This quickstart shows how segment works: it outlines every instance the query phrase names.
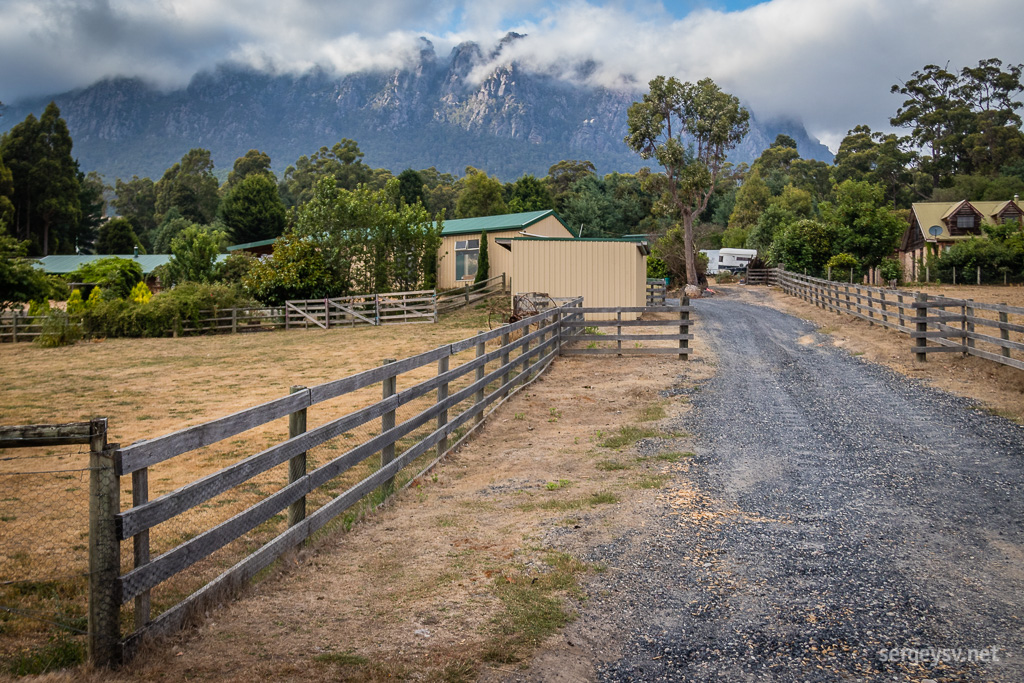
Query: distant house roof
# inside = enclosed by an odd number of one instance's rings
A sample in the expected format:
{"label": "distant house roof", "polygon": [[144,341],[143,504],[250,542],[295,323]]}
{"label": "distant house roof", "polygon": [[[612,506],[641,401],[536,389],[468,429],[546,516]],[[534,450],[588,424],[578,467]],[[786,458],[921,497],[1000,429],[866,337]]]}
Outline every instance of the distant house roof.
{"label": "distant house roof", "polygon": [[481,233],[485,231],[491,232],[513,230],[517,229],[522,230],[548,217],[552,216],[568,230],[567,226],[554,210],[536,211],[483,217],[449,220],[445,220],[441,236]]}
{"label": "distant house roof", "polygon": [[[1017,218],[1024,212],[1014,200],[990,201],[972,201],[963,200],[954,202],[935,202],[913,203],[911,227],[920,230],[925,241],[940,241],[945,242],[969,239],[973,234],[956,234],[956,226],[954,218],[965,209],[981,216],[981,223],[991,225],[999,224],[1006,218],[1012,217]],[[928,229],[934,226],[941,228],[941,232],[935,235],[931,234]]]}
{"label": "distant house roof", "polygon": [[151,273],[155,268],[167,264],[171,258],[171,254],[133,255],[52,255],[38,258],[39,265],[46,273],[55,274],[66,274],[77,270],[84,264],[106,258],[119,258],[138,262],[144,274]]}
{"label": "distant house roof", "polygon": [[226,251],[231,252],[239,250],[251,250],[269,246],[271,246],[275,243],[277,238],[273,238],[271,239],[263,240],[247,243],[228,246]]}

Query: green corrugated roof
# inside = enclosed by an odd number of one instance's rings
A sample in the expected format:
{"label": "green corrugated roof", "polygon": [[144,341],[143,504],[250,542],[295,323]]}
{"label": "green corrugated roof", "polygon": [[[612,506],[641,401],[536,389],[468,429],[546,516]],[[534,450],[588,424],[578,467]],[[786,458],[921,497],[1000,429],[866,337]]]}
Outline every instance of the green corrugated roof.
{"label": "green corrugated roof", "polygon": [[[83,264],[106,258],[119,258],[138,262],[144,274],[148,274],[158,267],[167,264],[173,255],[167,254],[152,254],[145,255],[52,255],[36,259],[38,267],[50,274],[67,274],[79,269]],[[218,263],[226,258],[227,254],[221,254],[217,256]]]}
{"label": "green corrugated roof", "polygon": [[536,223],[552,214],[567,230],[569,229],[554,210],[538,211],[482,217],[450,220],[445,220],[442,232],[442,236],[478,233],[485,231],[491,232],[518,229],[522,230],[535,223]]}
{"label": "green corrugated roof", "polygon": [[228,246],[226,250],[230,252],[238,250],[255,248],[273,245],[276,241],[277,238],[270,239]]}
{"label": "green corrugated roof", "polygon": [[59,274],[65,274],[77,270],[84,264],[101,259],[114,257],[138,262],[142,268],[144,274],[151,273],[156,267],[167,264],[172,255],[164,254],[140,255],[136,256],[130,255],[52,255],[44,257],[38,259],[39,265],[46,273]]}

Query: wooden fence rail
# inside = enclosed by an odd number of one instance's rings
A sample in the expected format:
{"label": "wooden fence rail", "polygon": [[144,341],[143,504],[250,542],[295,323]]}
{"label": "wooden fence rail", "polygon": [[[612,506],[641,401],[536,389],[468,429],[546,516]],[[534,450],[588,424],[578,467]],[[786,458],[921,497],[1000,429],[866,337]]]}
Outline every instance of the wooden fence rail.
{"label": "wooden fence rail", "polygon": [[[689,306],[638,308],[582,308],[582,298],[561,302],[526,319],[413,356],[313,387],[294,387],[287,395],[211,421],[123,447],[106,444],[106,421],[99,428],[79,425],[74,436],[94,441],[90,556],[98,562],[91,570],[89,639],[91,661],[101,667],[132,657],[145,637],[176,631],[191,617],[243,585],[284,553],[379,488],[385,496],[393,494],[396,476],[406,468],[412,482],[458,445],[500,404],[545,371],[555,357],[562,354],[625,353],[670,353],[686,359],[689,353]],[[150,478],[160,482],[160,464],[222,442],[244,444],[234,436],[288,417],[288,437],[255,453],[243,454],[221,469],[150,499]],[[196,510],[216,507],[215,497],[252,487],[278,466],[287,466],[287,480],[248,506],[194,533],[167,533]],[[380,384],[380,400],[314,426],[307,426],[308,408]],[[183,572],[207,571],[231,558],[231,566],[197,589],[175,582],[164,595],[192,593],[154,617],[152,591]],[[54,442],[52,428],[0,428],[0,447]],[[259,527],[276,533],[245,558],[238,554],[238,542]],[[336,494],[342,474],[351,483],[353,468],[380,453],[380,466]],[[130,635],[122,637],[121,608],[134,601],[134,622]],[[131,476],[131,505],[121,509],[121,477]],[[621,318],[647,312],[674,315],[669,320],[633,320]],[[667,334],[627,333],[640,326],[668,326]],[[306,453],[319,446],[328,459],[315,466]],[[122,570],[121,549],[131,540],[130,570]],[[618,320],[586,320],[588,314],[617,313]],[[616,335],[597,335],[589,328],[617,326]],[[614,343],[612,348],[578,348],[589,342]],[[319,508],[307,511],[307,498],[315,494]],[[416,379],[405,386],[399,379],[412,371]],[[640,342],[667,341],[671,346],[651,347]],[[427,367],[436,367],[436,373],[423,379]],[[461,354],[471,354],[456,364],[451,361]],[[164,534],[153,544],[150,533]]]}
{"label": "wooden fence rail", "polygon": [[508,293],[506,274],[502,274],[476,284],[468,284],[463,288],[438,295],[437,300],[437,311],[442,312],[447,312],[480,300],[497,293]]}
{"label": "wooden fence rail", "polygon": [[[924,362],[929,353],[959,353],[976,356],[998,363],[1024,370],[1024,336],[1024,307],[931,296],[925,293],[895,289],[888,289],[821,279],[779,270],[777,280],[783,291],[829,311],[855,316],[872,323],[907,333],[913,341],[913,348],[917,361]],[[1017,341],[1011,337],[1011,333],[1018,334]]]}
{"label": "wooden fence rail", "polygon": [[668,287],[668,282],[667,278],[648,278],[646,281],[646,306],[665,306]]}
{"label": "wooden fence rail", "polygon": [[777,285],[777,269],[752,269],[748,268],[745,277],[745,283],[748,285]]}
{"label": "wooden fence rail", "polygon": [[[263,331],[278,329],[328,329],[332,327],[365,324],[376,325],[436,322],[438,309],[435,290],[405,291],[323,299],[287,301],[284,306],[257,308],[230,308],[211,310],[201,310],[196,318],[182,321],[172,329],[167,330],[166,335],[236,333]],[[29,316],[13,312],[0,315],[0,342],[31,342],[40,335],[47,316]]]}

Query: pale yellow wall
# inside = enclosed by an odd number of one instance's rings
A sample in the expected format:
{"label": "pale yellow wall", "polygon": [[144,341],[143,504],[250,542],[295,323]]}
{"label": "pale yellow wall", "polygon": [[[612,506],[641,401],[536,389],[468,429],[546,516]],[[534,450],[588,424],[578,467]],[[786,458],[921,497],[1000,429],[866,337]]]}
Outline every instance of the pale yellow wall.
{"label": "pale yellow wall", "polygon": [[[455,245],[457,241],[479,238],[479,234],[468,233],[463,235],[444,236],[438,251],[438,289],[449,289],[463,286],[468,282],[472,283],[472,278],[459,282],[455,280]],[[494,243],[495,238],[511,238],[523,236],[521,230],[517,228],[512,230],[488,232],[489,277],[496,277],[503,273],[510,277],[512,269],[512,256],[510,251]],[[565,227],[553,216],[548,216],[525,229],[528,234],[552,237],[572,237]]]}
{"label": "pale yellow wall", "polygon": [[[622,242],[517,240],[513,242],[512,293],[541,292],[554,297],[570,297],[583,296],[585,307],[643,307],[646,302],[646,258],[635,243]],[[597,319],[612,319],[614,314],[592,316]]]}

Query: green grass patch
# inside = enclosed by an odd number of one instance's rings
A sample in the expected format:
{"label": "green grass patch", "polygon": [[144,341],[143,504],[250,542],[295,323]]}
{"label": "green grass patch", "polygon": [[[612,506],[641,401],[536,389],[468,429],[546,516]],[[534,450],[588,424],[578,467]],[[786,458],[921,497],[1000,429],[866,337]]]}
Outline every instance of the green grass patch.
{"label": "green grass patch", "polygon": [[[692,452],[669,452],[667,453],[662,453],[652,457],[654,458],[652,459],[660,461],[674,463],[678,462],[684,459],[695,457],[697,455]],[[645,460],[649,458],[640,458],[637,460]]]}
{"label": "green grass patch", "polygon": [[546,638],[572,621],[576,616],[564,608],[563,601],[566,595],[580,596],[577,577],[588,569],[584,563],[564,553],[549,552],[544,560],[551,570],[514,576],[498,576],[493,585],[494,592],[503,604],[503,612],[493,619],[490,626],[490,641],[483,650],[483,660],[495,663],[513,663],[522,661]]}
{"label": "green grass patch", "polygon": [[629,485],[633,488],[640,489],[657,489],[662,487],[671,478],[667,475],[645,475]]}
{"label": "green grass patch", "polygon": [[8,672],[14,676],[40,675],[48,672],[71,668],[77,666],[85,661],[86,651],[85,643],[80,639],[75,639],[63,633],[52,637],[49,643],[41,647],[22,652],[8,660],[7,665]]}
{"label": "green grass patch", "polygon": [[560,479],[561,480],[546,483],[545,488],[549,491],[554,491],[570,487],[572,484],[570,480]]}
{"label": "green grass patch", "polygon": [[619,428],[619,433],[611,435],[606,438],[598,444],[604,448],[620,449],[626,446],[631,446],[641,439],[663,436],[662,432],[656,429],[640,427],[635,425],[627,425]]}
{"label": "green grass patch", "polygon": [[614,494],[615,493],[605,491],[595,493],[590,496],[588,501],[591,505],[612,504],[619,502],[619,497]]}
{"label": "green grass patch", "polygon": [[648,405],[641,409],[638,416],[638,420],[641,422],[651,422],[660,420],[666,417],[666,412],[664,404],[660,402]]}
{"label": "green grass patch", "polygon": [[595,465],[598,470],[607,471],[615,471],[628,469],[628,465],[619,461],[606,459],[600,461]]}

